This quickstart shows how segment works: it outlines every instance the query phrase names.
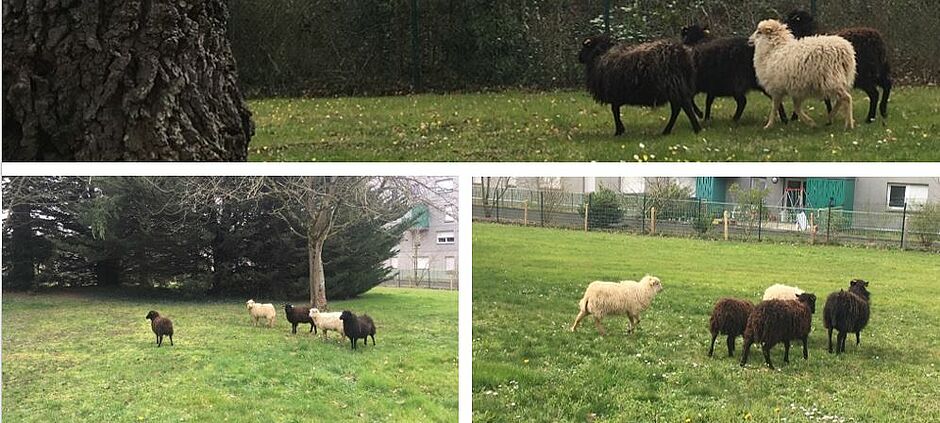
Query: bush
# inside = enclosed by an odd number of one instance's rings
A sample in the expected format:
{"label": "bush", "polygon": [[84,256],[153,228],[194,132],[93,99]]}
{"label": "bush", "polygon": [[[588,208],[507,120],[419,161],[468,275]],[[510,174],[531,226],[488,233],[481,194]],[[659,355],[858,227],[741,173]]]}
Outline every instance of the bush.
{"label": "bush", "polygon": [[[623,216],[623,210],[618,193],[602,187],[600,190],[591,194],[584,199],[588,207],[588,225],[590,229],[601,228],[611,228],[619,225]],[[585,203],[579,208],[579,213],[583,220],[585,207]]]}
{"label": "bush", "polygon": [[665,178],[661,179],[656,179],[648,183],[645,206],[645,213],[649,214],[651,208],[656,207],[656,212],[657,220],[681,220],[688,217],[688,213],[685,212],[690,203],[690,199],[693,195],[693,191],[690,187],[681,185],[675,180],[671,178]]}
{"label": "bush", "polygon": [[912,215],[909,225],[910,230],[917,238],[925,248],[930,248],[940,237],[940,203],[926,203],[920,207],[916,213]]}

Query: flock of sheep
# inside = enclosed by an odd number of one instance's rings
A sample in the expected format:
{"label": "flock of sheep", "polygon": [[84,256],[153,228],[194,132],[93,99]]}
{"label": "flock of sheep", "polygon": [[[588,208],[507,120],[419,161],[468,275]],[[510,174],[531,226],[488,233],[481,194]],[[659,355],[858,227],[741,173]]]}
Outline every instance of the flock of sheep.
{"label": "flock of sheep", "polygon": [[[366,346],[370,336],[375,346],[375,324],[371,317],[365,314],[358,316],[347,309],[341,312],[320,312],[317,308],[295,307],[290,304],[285,304],[284,308],[286,318],[292,326],[292,333],[296,334],[298,325],[302,323],[310,323],[310,331],[316,334],[318,328],[323,331],[323,338],[328,340],[328,331],[332,330],[339,333],[341,337],[349,337],[351,349],[357,349],[358,340],[362,339]],[[251,299],[246,302],[246,306],[255,326],[263,320],[269,327],[273,327],[276,317],[276,310],[273,304],[267,303],[257,303]],[[152,330],[156,336],[157,347],[161,347],[164,336],[168,336],[172,347],[173,325],[171,320],[152,310],[147,314],[146,319],[151,320]]]}
{"label": "flock of sheep", "polygon": [[813,126],[814,122],[802,108],[803,101],[810,98],[825,99],[830,124],[835,113],[842,112],[847,130],[854,127],[850,90],[854,86],[864,90],[871,100],[866,122],[874,121],[879,100],[878,86],[882,88],[880,107],[882,117],[887,117],[887,104],[892,84],[886,42],[876,29],[860,27],[845,29],[830,35],[817,35],[813,16],[801,9],[789,13],[784,22],[772,19],[761,21],[750,37],[712,37],[707,27],[692,24],[682,29],[682,41],[667,39],[633,45],[618,44],[605,35],[585,39],[578,59],[586,68],[587,88],[597,102],[611,105],[616,136],[625,132],[619,111],[622,105],[657,106],[670,103],[671,116],[662,134],[670,134],[681,109],[686,115],[696,133],[701,129],[698,119],[704,116],[693,100],[697,93],[706,93],[704,120],[710,119],[712,103],[716,97],[733,97],[737,104],[733,120],[737,121],[745,110],[747,91],[760,90],[772,99],[772,105],[765,128],[771,128],[778,119],[786,123],[788,119],[783,107],[784,97],[793,99],[793,117]]}
{"label": "flock of sheep", "polygon": [[[792,341],[798,340],[802,342],[804,359],[808,359],[807,342],[815,309],[816,296],[795,287],[777,284],[766,289],[761,302],[756,305],[747,300],[728,298],[722,298],[714,306],[710,320],[711,344],[707,355],[712,356],[716,339],[720,333],[726,335],[729,358],[733,355],[736,337],[743,336],[742,367],[746,365],[751,345],[760,342],[766,363],[771,369],[770,350],[775,345],[782,342],[785,347],[784,362],[789,362],[789,352]],[[590,283],[579,303],[579,312],[570,330],[575,331],[583,318],[589,314],[594,317],[595,327],[601,335],[607,334],[600,320],[607,315],[627,315],[630,323],[628,333],[632,333],[639,322],[641,313],[651,305],[653,299],[663,288],[659,278],[647,275],[638,282],[632,281],[610,282],[597,281]],[[828,330],[829,352],[833,353],[832,336],[833,329],[837,331],[836,354],[845,352],[845,343],[848,333],[855,333],[857,346],[860,342],[860,332],[867,325],[870,315],[868,282],[860,279],[853,279],[849,285],[849,289],[831,293],[827,298],[823,313],[823,325]]]}

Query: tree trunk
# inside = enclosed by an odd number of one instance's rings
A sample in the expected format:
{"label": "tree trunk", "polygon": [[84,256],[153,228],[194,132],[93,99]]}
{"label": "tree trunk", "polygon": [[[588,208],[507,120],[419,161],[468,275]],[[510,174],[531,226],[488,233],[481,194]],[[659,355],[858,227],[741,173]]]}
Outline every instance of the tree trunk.
{"label": "tree trunk", "polygon": [[322,309],[326,309],[327,303],[325,292],[325,276],[323,266],[322,256],[324,240],[317,240],[311,235],[308,239],[310,282],[310,302],[313,307]]}
{"label": "tree trunk", "polygon": [[31,207],[27,204],[18,204],[11,208],[8,223],[11,229],[11,239],[7,247],[11,249],[10,271],[9,280],[4,279],[3,284],[4,288],[21,289],[30,289],[34,286],[35,278],[34,247],[34,237],[31,213]]}
{"label": "tree trunk", "polygon": [[97,0],[89,1],[3,0],[3,161],[50,161],[245,160],[253,125],[237,84],[235,64],[226,35],[228,12],[225,0],[193,0],[185,2],[165,0]]}
{"label": "tree trunk", "polygon": [[99,286],[116,286],[120,285],[121,281],[119,267],[119,259],[113,258],[110,258],[103,260],[96,263],[94,268],[96,280]]}

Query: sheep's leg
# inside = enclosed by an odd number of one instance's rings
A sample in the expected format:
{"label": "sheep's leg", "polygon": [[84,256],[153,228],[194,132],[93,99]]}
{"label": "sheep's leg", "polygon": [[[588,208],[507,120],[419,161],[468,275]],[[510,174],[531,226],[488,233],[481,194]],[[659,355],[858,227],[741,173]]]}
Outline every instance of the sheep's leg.
{"label": "sheep's leg", "polygon": [[292,334],[296,334],[297,323],[292,323]]}
{"label": "sheep's leg", "polygon": [[709,350],[708,355],[709,357],[713,356],[714,345],[717,337],[718,335],[718,333],[713,333],[712,336]]}
{"label": "sheep's leg", "polygon": [[791,342],[789,340],[785,341],[784,340],[785,353],[784,357],[784,361],[785,363],[789,363],[789,351],[791,346]]}
{"label": "sheep's leg", "polygon": [[692,107],[694,112],[698,118],[702,119],[704,115],[701,109],[700,110],[696,103],[695,104],[694,95],[691,101]]}
{"label": "sheep's leg", "polygon": [[[681,105],[682,109],[685,113],[689,119],[695,133],[697,133],[702,129],[691,107],[692,102],[691,99],[685,99]],[[706,110],[706,115],[708,112]]]}
{"label": "sheep's leg", "polygon": [[173,339],[172,335],[168,335],[169,337],[171,347],[172,345],[173,347]]}
{"label": "sheep's leg", "polygon": [[832,334],[833,330],[830,326],[830,328],[828,328],[828,352],[831,353],[833,352],[832,345]]}
{"label": "sheep's leg", "polygon": [[768,122],[764,127],[764,129],[768,129],[772,128],[775,122],[776,116],[777,111],[779,107],[782,107],[782,98],[774,96],[772,98],[772,108],[769,114]]}
{"label": "sheep's leg", "polygon": [[789,119],[785,111],[783,104],[781,103],[778,109],[778,115],[781,122],[785,124],[788,124]]}
{"label": "sheep's leg", "polygon": [[892,86],[892,82],[890,78],[887,74],[883,74],[880,84],[882,88],[882,95],[880,103],[880,111],[883,118],[887,118],[887,114],[888,98],[889,98]]}
{"label": "sheep's leg", "polygon": [[734,98],[736,102],[736,109],[735,113],[733,117],[733,121],[738,122],[743,114],[745,108],[747,103],[746,95],[742,94],[737,94]]}
{"label": "sheep's leg", "polygon": [[743,368],[746,364],[748,359],[750,348],[752,344],[752,339],[746,338],[746,336],[743,340],[742,359],[740,364]]}
{"label": "sheep's leg", "polygon": [[875,121],[876,113],[879,97],[879,93],[875,86],[869,86],[863,88],[870,100],[868,116],[867,117],[866,123],[871,123]]}
{"label": "sheep's leg", "polygon": [[767,343],[763,343],[762,348],[762,349],[766,364],[772,369],[774,369],[774,367],[772,363],[770,358],[770,354],[771,346]]}
{"label": "sheep's leg", "polygon": [[162,335],[158,335],[157,338],[157,346],[160,347],[162,346],[162,340],[163,336]]}
{"label": "sheep's leg", "polygon": [[606,332],[602,324],[601,323],[601,319],[596,316],[595,315],[594,320],[595,326],[597,331],[599,332],[601,336],[606,336]]}
{"label": "sheep's leg", "polygon": [[804,360],[808,359],[808,346],[807,348],[808,341],[808,337],[805,337],[800,340],[802,340],[803,352],[803,356]]}
{"label": "sheep's leg", "polygon": [[843,92],[842,102],[844,102],[844,106],[846,117],[846,122],[845,129],[854,129],[855,124],[854,123],[853,110],[851,93],[847,92]]}
{"label": "sheep's leg", "polygon": [[838,335],[837,346],[837,354],[840,353],[844,353],[845,351],[845,341],[847,336],[847,332],[840,330]]}
{"label": "sheep's leg", "polygon": [[735,349],[735,336],[733,335],[728,335],[727,340],[728,351],[728,355],[729,357],[733,357],[734,347]]}
{"label": "sheep's leg", "polygon": [[373,342],[373,346],[375,346],[375,341],[374,334],[371,334],[370,336]]}
{"label": "sheep's leg", "polygon": [[314,330],[314,324],[312,323],[310,323],[310,328],[308,332],[308,333],[312,333]]}
{"label": "sheep's leg", "polygon": [[831,117],[833,109],[831,100],[829,98],[825,98],[824,101],[828,115],[830,115],[830,119],[828,123],[831,124],[832,122]]}
{"label": "sheep's leg", "polygon": [[681,107],[679,103],[675,101],[670,102],[671,109],[671,113],[670,118],[667,124],[662,133],[662,135],[666,135],[670,134],[672,130],[679,113]]}
{"label": "sheep's leg", "polygon": [[714,95],[709,93],[706,98],[704,120],[707,121],[711,119],[711,111],[712,107],[715,97]]}
{"label": "sheep's leg", "polygon": [[611,107],[612,112],[615,124],[615,136],[622,135],[625,131],[625,129],[621,119],[621,115],[620,110],[621,105],[617,104],[612,104]]}
{"label": "sheep's leg", "polygon": [[570,329],[571,333],[572,332],[576,331],[576,329],[580,322],[588,313],[586,310],[582,309],[577,316],[576,319]]}
{"label": "sheep's leg", "polygon": [[800,120],[806,124],[811,127],[815,127],[816,125],[814,121],[802,108],[802,103],[803,99],[799,99],[795,97],[793,98],[794,110],[799,116]]}
{"label": "sheep's leg", "polygon": [[856,345],[857,347],[860,343],[860,331],[856,331],[855,333],[856,337]]}

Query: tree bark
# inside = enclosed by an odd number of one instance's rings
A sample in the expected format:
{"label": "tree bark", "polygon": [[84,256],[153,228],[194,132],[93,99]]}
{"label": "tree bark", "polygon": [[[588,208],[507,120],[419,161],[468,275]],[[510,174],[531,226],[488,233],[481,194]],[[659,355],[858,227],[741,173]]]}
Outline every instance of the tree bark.
{"label": "tree bark", "polygon": [[323,246],[325,239],[321,240],[316,240],[312,238],[309,244],[310,270],[310,301],[312,306],[317,308],[326,309],[327,303],[325,287],[325,276],[322,258]]}
{"label": "tree bark", "polygon": [[235,64],[226,35],[228,12],[225,0],[192,0],[184,2],[165,0],[3,0],[3,161],[83,161],[150,160],[217,161],[245,160],[253,126],[238,85]]}

